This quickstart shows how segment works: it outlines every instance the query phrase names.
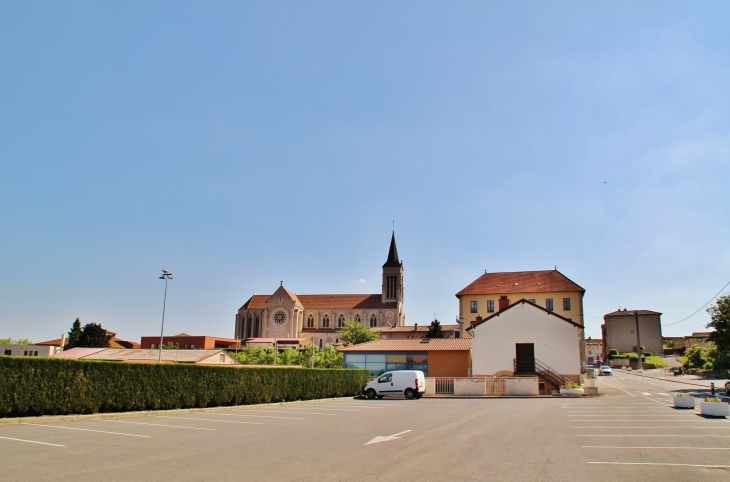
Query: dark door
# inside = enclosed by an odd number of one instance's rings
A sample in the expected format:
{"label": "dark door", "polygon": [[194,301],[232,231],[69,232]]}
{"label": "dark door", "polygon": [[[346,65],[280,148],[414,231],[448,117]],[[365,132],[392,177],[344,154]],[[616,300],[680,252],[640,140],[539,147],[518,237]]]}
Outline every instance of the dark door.
{"label": "dark door", "polygon": [[516,371],[520,373],[535,373],[534,343],[518,343],[516,346]]}

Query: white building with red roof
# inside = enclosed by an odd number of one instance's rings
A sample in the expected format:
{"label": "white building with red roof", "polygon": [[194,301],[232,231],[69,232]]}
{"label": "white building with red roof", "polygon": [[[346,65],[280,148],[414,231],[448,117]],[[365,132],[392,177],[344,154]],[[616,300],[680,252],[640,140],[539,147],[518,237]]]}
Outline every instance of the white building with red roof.
{"label": "white building with red roof", "polygon": [[382,268],[382,291],[377,294],[296,294],[283,287],[283,282],[272,295],[253,295],[241,306],[236,315],[235,338],[243,340],[254,338],[308,338],[321,347],[328,343],[340,342],[338,332],[346,319],[355,319],[371,327],[384,329],[404,326],[405,320],[403,309],[403,264],[398,255],[395,239],[393,232],[387,259]]}

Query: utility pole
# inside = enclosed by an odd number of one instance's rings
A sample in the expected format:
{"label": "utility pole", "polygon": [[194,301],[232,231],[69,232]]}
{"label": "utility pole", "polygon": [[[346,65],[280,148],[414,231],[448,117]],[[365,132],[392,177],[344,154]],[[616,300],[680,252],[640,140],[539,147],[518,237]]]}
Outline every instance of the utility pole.
{"label": "utility pole", "polygon": [[640,331],[638,311],[634,311],[636,328],[637,340],[638,364],[638,372],[643,372],[642,353],[640,337]]}
{"label": "utility pole", "polygon": [[314,339],[314,335],[312,335],[312,339],[311,344],[312,348],[311,367],[313,370],[315,363],[315,350]]}
{"label": "utility pole", "polygon": [[158,278],[165,280],[165,289],[163,301],[163,309],[160,340],[158,351],[158,363],[161,363],[164,328],[164,324],[166,304],[166,296],[167,290],[168,280],[173,278],[172,274],[167,270],[162,270],[164,274]]}

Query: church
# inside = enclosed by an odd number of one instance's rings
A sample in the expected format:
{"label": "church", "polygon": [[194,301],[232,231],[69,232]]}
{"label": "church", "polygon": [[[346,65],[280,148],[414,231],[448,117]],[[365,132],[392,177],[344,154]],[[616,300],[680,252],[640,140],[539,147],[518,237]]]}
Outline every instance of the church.
{"label": "church", "polygon": [[347,319],[354,319],[373,328],[385,329],[404,326],[405,318],[403,311],[403,264],[399,258],[393,232],[387,259],[382,268],[382,289],[380,294],[296,294],[286,289],[282,283],[272,295],[254,295],[245,302],[236,315],[235,338],[243,340],[254,338],[305,338],[313,340],[321,349],[326,343],[339,343],[338,331]]}

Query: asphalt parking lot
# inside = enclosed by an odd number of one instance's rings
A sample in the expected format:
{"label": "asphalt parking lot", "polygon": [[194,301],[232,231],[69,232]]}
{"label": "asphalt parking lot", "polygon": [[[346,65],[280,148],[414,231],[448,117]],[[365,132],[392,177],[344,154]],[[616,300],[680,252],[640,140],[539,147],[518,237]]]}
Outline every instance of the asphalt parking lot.
{"label": "asphalt parking lot", "polygon": [[0,451],[3,460],[0,479],[13,481],[58,479],[126,481],[133,480],[393,480],[402,478],[468,480],[564,480],[636,477],[646,481],[674,478],[730,481],[730,421],[704,418],[695,413],[671,408],[671,391],[688,389],[681,385],[619,373],[598,380],[601,398],[485,399],[391,399],[377,400],[341,399],[302,403],[228,408],[197,412],[173,411],[151,416],[130,416],[45,423],[38,419],[26,419],[20,424],[0,425]]}

